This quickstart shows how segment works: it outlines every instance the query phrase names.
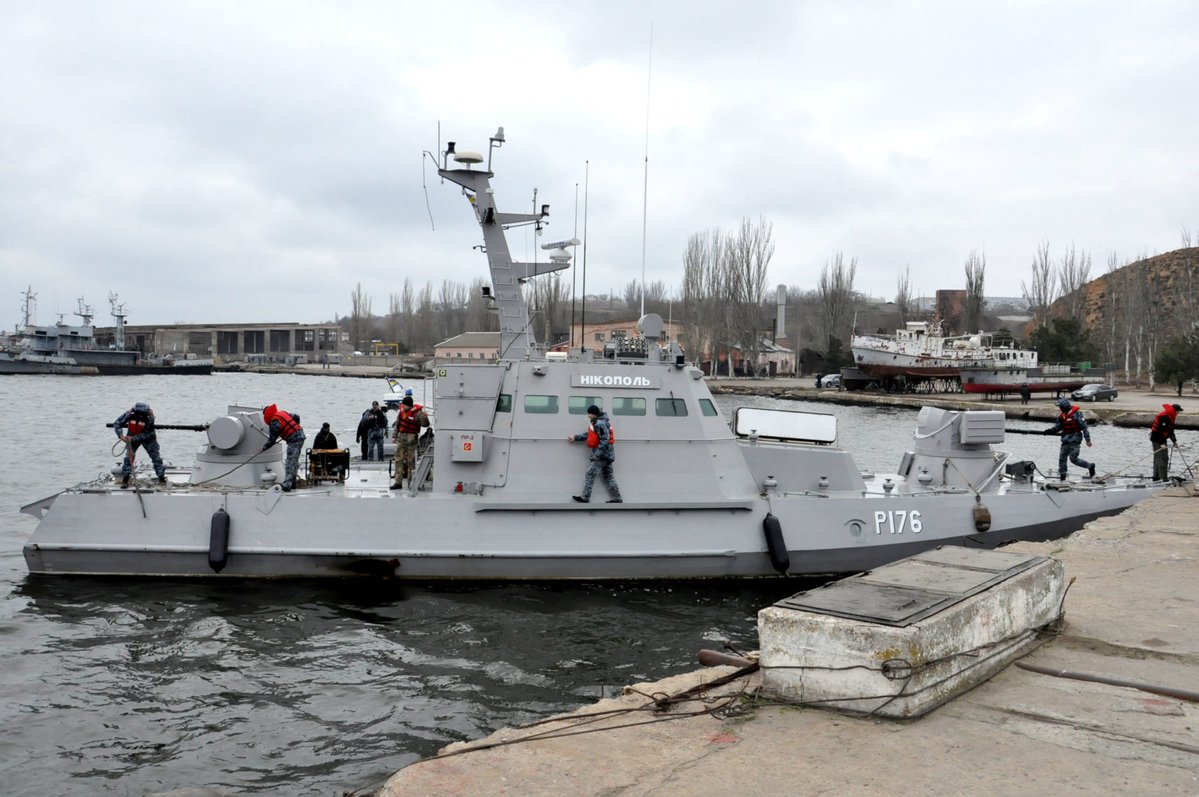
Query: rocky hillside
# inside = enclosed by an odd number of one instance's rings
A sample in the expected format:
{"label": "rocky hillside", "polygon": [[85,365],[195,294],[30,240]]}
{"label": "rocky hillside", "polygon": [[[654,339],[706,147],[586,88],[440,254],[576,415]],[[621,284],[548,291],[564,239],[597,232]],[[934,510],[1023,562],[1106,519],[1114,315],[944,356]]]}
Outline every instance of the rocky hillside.
{"label": "rocky hillside", "polygon": [[[1137,352],[1150,359],[1154,350],[1170,338],[1188,331],[1199,319],[1199,246],[1169,252],[1132,263],[1093,279],[1086,285],[1080,315],[1092,341],[1101,347],[1110,361],[1118,362],[1136,356]],[[1065,315],[1070,302],[1064,297],[1053,305],[1051,315]]]}

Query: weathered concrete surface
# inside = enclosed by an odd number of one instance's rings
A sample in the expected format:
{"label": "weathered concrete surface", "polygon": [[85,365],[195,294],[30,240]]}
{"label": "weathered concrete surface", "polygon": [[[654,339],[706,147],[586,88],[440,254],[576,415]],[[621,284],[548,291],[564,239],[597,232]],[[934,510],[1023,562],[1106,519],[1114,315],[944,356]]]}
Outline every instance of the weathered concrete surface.
{"label": "weathered concrete surface", "polygon": [[[1042,644],[1037,630],[1057,623],[1065,588],[1063,564],[1055,558],[952,546],[931,551],[831,584],[806,596],[763,608],[758,615],[759,654],[763,677],[761,695],[789,702],[894,718],[919,717],[975,687]],[[833,601],[854,602],[857,612],[885,606],[870,619],[847,618],[808,608],[813,600],[823,608]],[[906,625],[892,625],[878,617],[912,616],[927,610],[931,601],[944,601],[954,595],[958,600]],[[971,595],[976,588],[1002,575],[1003,579]]]}
{"label": "weathered concrete surface", "polygon": [[[1138,690],[1036,674],[1012,666],[983,685],[916,721],[898,721],[840,715],[814,709],[758,704],[746,698],[759,685],[756,674],[706,694],[708,703],[684,702],[663,716],[646,709],[651,693],[675,693],[734,670],[719,668],[669,678],[540,726],[505,730],[479,742],[446,748],[451,753],[502,742],[525,741],[423,761],[396,774],[377,795],[704,795],[924,794],[1199,795],[1199,705]],[[1043,665],[1192,690],[1199,687],[1199,503],[1179,488],[1139,504],[1119,516],[1096,521],[1068,539],[1044,544],[1022,543],[1007,549],[1054,556],[1065,562],[1067,578],[1076,579],[1066,595],[1066,629],[1026,659]],[[724,704],[735,711],[730,716],[695,713]]]}

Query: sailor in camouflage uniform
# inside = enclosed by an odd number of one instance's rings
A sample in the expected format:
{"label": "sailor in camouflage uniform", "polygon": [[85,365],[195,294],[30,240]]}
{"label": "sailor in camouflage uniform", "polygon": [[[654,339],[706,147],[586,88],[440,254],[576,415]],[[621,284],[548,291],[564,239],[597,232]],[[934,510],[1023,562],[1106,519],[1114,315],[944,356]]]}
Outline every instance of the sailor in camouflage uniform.
{"label": "sailor in camouflage uniform", "polygon": [[155,419],[154,413],[148,404],[139,401],[129,410],[118,417],[113,425],[117,437],[128,445],[127,451],[122,464],[122,487],[128,487],[131,476],[133,459],[138,448],[143,447],[151,459],[159,484],[165,483],[165,468],[156,438]]}
{"label": "sailor in camouflage uniform", "polygon": [[588,431],[566,438],[573,442],[586,440],[591,452],[591,461],[585,476],[583,494],[572,496],[574,502],[589,503],[596,474],[600,474],[610,495],[609,503],[622,503],[621,494],[613,474],[614,448],[614,435],[609,417],[596,405],[590,405],[587,411],[590,418]]}
{"label": "sailor in camouflage uniform", "polygon": [[278,409],[273,403],[263,409],[263,419],[269,426],[269,436],[261,451],[266,451],[281,438],[286,442],[285,475],[281,490],[288,493],[293,488],[298,467],[298,460],[306,437],[300,423],[299,417]]}

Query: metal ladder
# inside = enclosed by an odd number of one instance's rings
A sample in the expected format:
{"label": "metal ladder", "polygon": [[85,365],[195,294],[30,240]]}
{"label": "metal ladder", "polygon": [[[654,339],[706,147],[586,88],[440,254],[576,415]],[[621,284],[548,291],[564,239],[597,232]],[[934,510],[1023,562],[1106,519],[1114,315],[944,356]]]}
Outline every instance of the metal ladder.
{"label": "metal ladder", "polygon": [[414,493],[418,490],[424,490],[430,472],[433,465],[434,455],[434,447],[431,441],[421,453],[415,465],[415,475],[410,476],[409,492]]}

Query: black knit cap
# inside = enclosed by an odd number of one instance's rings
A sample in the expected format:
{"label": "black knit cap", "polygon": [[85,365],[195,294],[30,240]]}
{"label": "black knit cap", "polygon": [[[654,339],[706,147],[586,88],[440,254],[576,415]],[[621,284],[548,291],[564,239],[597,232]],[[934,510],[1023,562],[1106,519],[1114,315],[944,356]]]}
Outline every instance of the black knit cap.
{"label": "black knit cap", "polygon": [[593,404],[587,408],[587,413],[590,415],[600,415],[601,411],[599,407]]}
{"label": "black knit cap", "polygon": [[1183,411],[1183,409],[1181,405],[1177,404],[1173,404],[1172,407],[1175,411],[1179,412]]}

